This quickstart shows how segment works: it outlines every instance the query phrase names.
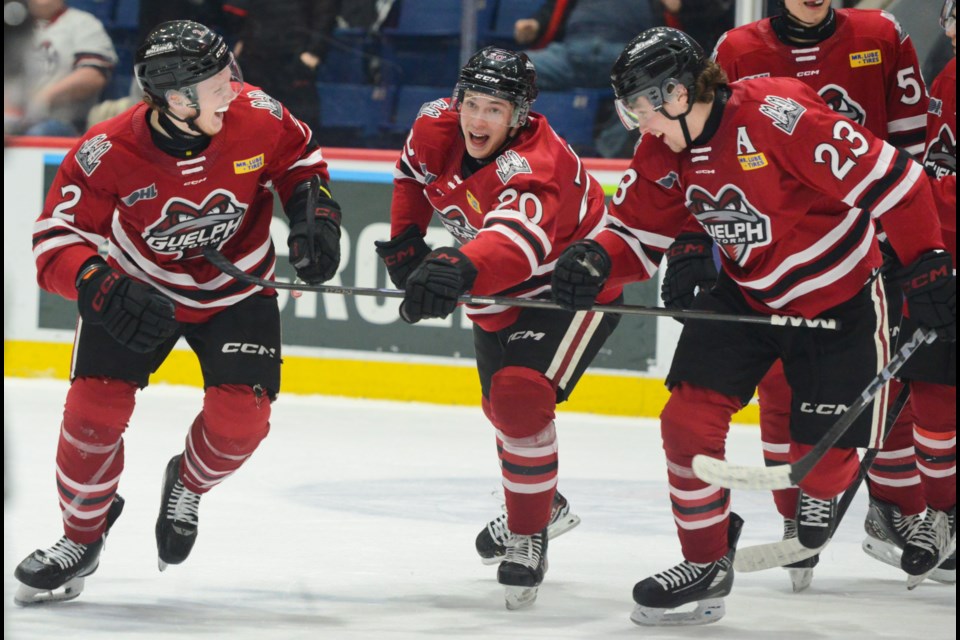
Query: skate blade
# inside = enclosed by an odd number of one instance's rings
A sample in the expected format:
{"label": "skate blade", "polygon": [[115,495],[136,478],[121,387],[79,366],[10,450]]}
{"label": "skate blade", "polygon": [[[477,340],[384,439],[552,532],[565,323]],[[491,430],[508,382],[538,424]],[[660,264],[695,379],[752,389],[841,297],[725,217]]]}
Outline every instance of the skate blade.
{"label": "skate blade", "polygon": [[492,565],[501,563],[505,557],[505,553],[502,553],[488,558],[484,557],[480,557],[482,564],[487,565]]}
{"label": "skate blade", "polygon": [[59,588],[51,590],[34,588],[20,583],[14,598],[15,605],[26,607],[68,601],[77,598],[83,590],[84,584],[84,578],[80,577],[69,581]]}
{"label": "skate blade", "polygon": [[[913,590],[927,578],[931,576],[937,570],[937,566],[931,569],[931,570],[919,575],[914,576],[912,575],[908,575],[907,580],[907,590]],[[956,551],[956,536],[954,535],[947,551],[944,555],[947,559]]]}
{"label": "skate blade", "polygon": [[158,568],[160,572],[164,572],[168,567],[170,565],[158,557]]}
{"label": "skate blade", "polygon": [[956,569],[944,569],[941,567],[937,567],[928,577],[929,579],[939,583],[949,585],[956,584]]}
{"label": "skate blade", "polygon": [[792,585],[793,592],[796,593],[802,592],[808,588],[812,582],[813,574],[813,568],[790,568],[788,570]]}
{"label": "skate blade", "polygon": [[527,587],[505,586],[505,605],[508,610],[517,610],[531,606],[536,601],[538,594],[538,587]]}
{"label": "skate blade", "polygon": [[901,568],[900,560],[902,552],[899,548],[889,542],[878,539],[868,535],[863,541],[862,546],[863,551],[868,555],[873,558],[898,569]]}
{"label": "skate blade", "polygon": [[683,611],[679,608],[671,609],[648,607],[637,605],[630,617],[635,624],[642,626],[688,626],[709,624],[719,621],[725,614],[725,606],[723,598],[699,600],[694,609],[689,611]]}
{"label": "skate blade", "polygon": [[563,534],[579,525],[581,521],[580,517],[574,514],[567,514],[567,515],[559,519],[555,522],[550,523],[547,527],[547,537],[551,540]]}

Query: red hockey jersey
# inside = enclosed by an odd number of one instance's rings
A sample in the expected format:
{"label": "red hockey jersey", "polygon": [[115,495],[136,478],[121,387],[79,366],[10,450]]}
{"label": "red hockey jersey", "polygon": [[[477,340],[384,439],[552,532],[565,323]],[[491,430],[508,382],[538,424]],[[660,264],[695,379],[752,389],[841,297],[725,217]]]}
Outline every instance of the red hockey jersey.
{"label": "red hockey jersey", "polygon": [[[470,292],[479,295],[501,295],[530,298],[547,293],[557,257],[570,242],[598,234],[605,223],[606,209],[602,187],[587,173],[575,151],[552,130],[544,116],[531,112],[527,125],[509,147],[492,162],[466,178],[461,175],[465,146],[459,123],[459,114],[449,108],[449,99],[424,104],[415,121],[396,167],[391,214],[392,235],[397,235],[413,223],[425,232],[434,211],[447,230],[463,245],[461,249],[475,265],[479,274]],[[499,306],[467,306],[468,316],[488,332],[509,326],[517,317],[519,309]],[[604,303],[619,295],[618,290],[605,293]]]}
{"label": "red hockey jersey", "polygon": [[771,25],[771,19],[764,19],[729,31],[718,43],[714,57],[732,81],[760,77],[795,77],[813,88],[834,111],[867,128],[876,136],[919,157],[923,150],[927,105],[927,97],[915,49],[909,37],[890,13],[875,10],[837,9],[836,14],[836,32],[824,41],[808,47],[792,46],[779,41]]}
{"label": "red hockey jersey", "polygon": [[223,129],[196,158],[179,159],[165,153],[153,144],[147,121],[148,107],[142,103],[88,131],[63,160],[33,231],[34,250],[40,287],[70,299],[76,299],[75,281],[79,267],[103,246],[111,266],[158,289],[177,303],[176,319],[186,322],[202,322],[222,309],[259,292],[262,288],[238,282],[204,260],[201,250],[212,245],[248,273],[269,278],[274,274],[275,252],[270,236],[273,196],[267,187],[274,186],[285,202],[296,185],[314,175],[330,178],[320,149],[308,146],[312,133],[276,100],[249,84],[224,115]]}
{"label": "red hockey jersey", "polygon": [[927,144],[923,159],[924,165],[933,178],[933,187],[935,199],[937,203],[945,242],[954,259],[954,266],[956,266],[956,73],[956,58],[953,57],[931,86],[927,128]]}
{"label": "red hockey jersey", "polygon": [[613,284],[653,275],[666,248],[692,214],[719,246],[723,270],[739,285],[750,305],[761,312],[812,317],[854,296],[881,263],[872,217],[881,219],[897,255],[908,265],[924,251],[942,246],[932,195],[921,166],[907,155],[830,110],[808,86],[794,79],[766,78],[730,85],[731,94],[718,128],[706,144],[675,154],[658,138],[644,135],[615,196],[611,225],[597,238],[614,257]]}

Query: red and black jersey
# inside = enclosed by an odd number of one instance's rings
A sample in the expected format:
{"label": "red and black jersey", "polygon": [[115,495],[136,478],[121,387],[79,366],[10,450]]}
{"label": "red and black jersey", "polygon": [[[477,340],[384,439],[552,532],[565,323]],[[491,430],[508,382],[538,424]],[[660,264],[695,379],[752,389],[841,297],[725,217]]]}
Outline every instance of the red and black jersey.
{"label": "red and black jersey", "polygon": [[826,40],[808,47],[789,45],[778,39],[769,17],[729,31],[718,44],[713,56],[731,81],[762,77],[795,77],[813,88],[834,111],[867,128],[876,136],[918,157],[922,154],[928,100],[914,46],[893,15],[883,11],[851,9],[837,9],[836,13],[836,32]]}
{"label": "red and black jersey", "polygon": [[274,99],[249,84],[224,115],[223,128],[197,156],[180,159],[163,152],[153,143],[147,119],[148,107],[142,103],[90,129],[63,160],[34,229],[33,243],[40,287],[70,299],[76,299],[75,280],[79,269],[104,243],[108,262],[123,273],[155,287],[176,302],[178,321],[202,322],[222,309],[263,290],[235,280],[208,263],[201,254],[204,247],[215,247],[246,272],[263,278],[274,275],[275,251],[269,234],[274,199],[269,187],[275,187],[285,203],[296,185],[316,174],[326,181],[330,178],[320,149],[310,144],[312,132]]}
{"label": "red and black jersey", "polygon": [[612,222],[598,238],[615,259],[611,284],[652,276],[664,252],[691,214],[719,246],[723,268],[757,311],[812,317],[855,296],[881,262],[873,219],[882,220],[893,247],[904,264],[910,264],[924,251],[942,246],[932,195],[921,166],[905,153],[827,108],[812,89],[795,79],[766,78],[734,83],[718,125],[708,141],[675,154],[656,136],[644,136],[613,200]]}
{"label": "red and black jersey", "polygon": [[[419,113],[396,166],[391,214],[392,236],[396,236],[413,223],[424,233],[435,211],[446,229],[463,244],[462,249],[479,271],[471,290],[472,294],[535,297],[547,293],[557,257],[570,242],[598,234],[605,222],[606,208],[602,187],[589,175],[571,147],[555,133],[542,115],[531,113],[527,125],[496,159],[468,176],[462,175],[465,145],[460,128],[459,114],[451,109],[447,99],[424,104]],[[467,306],[469,317],[487,331],[496,331],[512,323],[520,310],[501,306]],[[612,300],[620,291],[608,293],[604,301]]]}
{"label": "red and black jersey", "polygon": [[933,180],[932,185],[939,212],[945,242],[954,259],[954,266],[956,266],[956,73],[956,58],[953,57],[931,85],[927,127],[927,142],[923,160],[924,165]]}

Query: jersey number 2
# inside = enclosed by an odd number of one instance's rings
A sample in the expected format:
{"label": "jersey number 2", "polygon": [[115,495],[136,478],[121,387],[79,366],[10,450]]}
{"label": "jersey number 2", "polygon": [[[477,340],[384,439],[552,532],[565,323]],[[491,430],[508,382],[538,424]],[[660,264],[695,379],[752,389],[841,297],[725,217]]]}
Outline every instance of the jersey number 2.
{"label": "jersey number 2", "polygon": [[831,171],[837,179],[842,181],[856,165],[854,158],[861,157],[869,148],[869,144],[865,137],[857,131],[848,120],[838,120],[834,126],[833,131],[833,139],[839,141],[846,141],[850,143],[849,152],[853,158],[842,158],[841,152],[831,143],[822,143],[817,146],[814,152],[815,160],[818,164],[825,164],[829,160]]}

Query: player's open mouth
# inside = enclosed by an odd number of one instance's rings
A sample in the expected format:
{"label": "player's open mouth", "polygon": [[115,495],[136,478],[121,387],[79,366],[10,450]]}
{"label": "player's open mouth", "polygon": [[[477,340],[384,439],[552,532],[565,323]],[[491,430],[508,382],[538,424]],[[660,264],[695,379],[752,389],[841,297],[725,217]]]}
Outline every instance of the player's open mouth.
{"label": "player's open mouth", "polygon": [[826,0],[809,0],[805,2],[804,1],[804,5],[809,8],[818,8],[822,6]]}
{"label": "player's open mouth", "polygon": [[470,133],[469,135],[469,139],[472,145],[480,147],[485,145],[489,139],[490,135],[486,135]]}

